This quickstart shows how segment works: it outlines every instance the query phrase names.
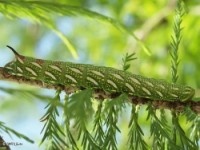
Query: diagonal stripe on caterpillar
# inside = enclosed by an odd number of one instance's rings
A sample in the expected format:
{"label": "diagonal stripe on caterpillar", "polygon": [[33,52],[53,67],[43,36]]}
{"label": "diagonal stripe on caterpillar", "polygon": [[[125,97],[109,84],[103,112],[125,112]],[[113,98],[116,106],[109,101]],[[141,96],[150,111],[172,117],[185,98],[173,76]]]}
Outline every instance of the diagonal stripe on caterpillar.
{"label": "diagonal stripe on caterpillar", "polygon": [[108,67],[100,66],[96,66],[88,64],[79,64],[68,62],[56,61],[37,59],[30,57],[26,57],[19,54],[11,47],[7,46],[12,50],[15,55],[15,60],[10,62],[4,66],[4,72],[10,75],[21,76],[27,79],[40,81],[46,84],[63,85],[87,88],[100,89],[111,93],[115,92],[120,93],[125,93],[131,96],[135,96],[152,99],[158,100],[177,101],[184,101],[189,100],[193,97],[195,92],[193,88],[186,86],[176,84],[172,84],[167,82],[163,80],[159,80],[151,78],[148,78],[138,75]]}

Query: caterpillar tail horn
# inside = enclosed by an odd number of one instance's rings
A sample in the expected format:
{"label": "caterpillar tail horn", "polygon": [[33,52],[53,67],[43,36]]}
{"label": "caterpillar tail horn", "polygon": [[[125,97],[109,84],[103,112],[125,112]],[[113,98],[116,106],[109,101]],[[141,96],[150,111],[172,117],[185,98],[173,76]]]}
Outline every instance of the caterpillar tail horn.
{"label": "caterpillar tail horn", "polygon": [[17,51],[15,49],[8,45],[7,46],[11,51],[12,49],[12,51],[16,56],[20,56],[19,52],[18,54]]}

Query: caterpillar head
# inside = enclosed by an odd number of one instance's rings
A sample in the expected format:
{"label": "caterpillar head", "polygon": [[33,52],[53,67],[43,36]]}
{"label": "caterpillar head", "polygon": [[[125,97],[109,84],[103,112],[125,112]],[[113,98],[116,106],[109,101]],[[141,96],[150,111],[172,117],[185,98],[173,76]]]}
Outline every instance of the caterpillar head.
{"label": "caterpillar head", "polygon": [[181,101],[184,101],[191,100],[195,93],[195,90],[192,88],[188,86],[185,86],[182,91],[180,98]]}

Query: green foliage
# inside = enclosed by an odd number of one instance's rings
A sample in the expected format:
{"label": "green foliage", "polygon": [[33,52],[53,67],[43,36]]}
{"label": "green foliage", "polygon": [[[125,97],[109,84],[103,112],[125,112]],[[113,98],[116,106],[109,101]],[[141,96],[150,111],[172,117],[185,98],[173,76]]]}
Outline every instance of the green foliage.
{"label": "green foliage", "polygon": [[[176,11],[176,15],[174,21],[174,36],[172,36],[172,40],[171,45],[172,51],[171,49],[170,53],[172,60],[171,59],[172,66],[171,64],[172,72],[172,81],[174,84],[178,80],[178,76],[177,74],[178,70],[179,60],[178,54],[179,46],[181,39],[181,30],[182,30],[181,26],[182,20],[184,13],[184,7],[182,1],[183,0],[178,0],[177,5]],[[181,134],[182,132],[178,132],[181,131],[176,129],[181,129],[180,124],[179,126],[178,118],[176,112],[172,111],[172,115],[173,129],[173,139],[175,142],[176,144],[177,138],[177,133],[181,138]],[[183,130],[183,135],[184,137],[184,132]],[[183,142],[182,145],[183,147]]]}
{"label": "green foliage", "polygon": [[78,141],[82,135],[82,140],[81,144],[83,147],[83,149],[87,149],[90,150],[95,149],[99,149],[98,145],[95,143],[94,139],[90,133],[87,128],[88,117],[91,113],[92,115],[92,105],[91,101],[92,91],[91,89],[87,89],[74,94],[71,96],[69,101],[67,105],[68,105],[68,114],[75,119],[74,128],[76,128],[78,134],[77,137]]}
{"label": "green foliage", "polygon": [[[12,0],[6,1],[8,0],[1,0],[0,3],[0,12],[1,12],[6,16],[10,18],[26,18],[34,22],[37,22],[43,24],[49,28],[57,34],[65,44],[68,48],[74,57],[77,59],[78,55],[74,47],[65,35],[56,28],[54,21],[52,17],[53,14],[57,14],[65,16],[85,16],[90,18],[99,20],[112,25],[118,29],[133,36],[147,53],[149,53],[149,51],[140,39],[136,37],[133,33],[129,31],[121,24],[117,21],[111,18],[92,11],[85,9],[85,8],[67,5],[60,3],[55,3],[39,1],[35,1],[19,0],[21,1]],[[17,8],[17,12],[16,13],[15,8]]]}
{"label": "green foliage", "polygon": [[165,120],[161,122],[161,120],[157,117],[156,112],[152,106],[151,103],[150,103],[147,108],[148,112],[148,115],[147,120],[150,119],[151,121],[151,126],[150,128],[151,136],[153,136],[152,150],[153,149],[165,149],[166,143],[165,145],[166,141],[168,141],[170,146],[172,146],[172,148],[176,149],[178,148],[175,144],[170,137],[169,133],[170,131],[169,132],[169,127],[166,123],[166,120]]}
{"label": "green foliage", "polygon": [[119,116],[119,114],[124,106],[124,101],[127,100],[127,96],[124,94],[123,94],[118,97],[109,101],[106,102],[104,112],[106,116],[105,119],[105,125],[107,129],[106,129],[104,142],[103,149],[108,149],[117,150],[117,142],[116,137],[117,131],[120,132],[120,130],[118,126],[117,125],[118,120]]}
{"label": "green foliage", "polygon": [[172,50],[170,50],[170,54],[172,58],[172,62],[171,60],[172,66],[171,66],[172,68],[172,80],[173,84],[174,82],[175,84],[178,79],[178,75],[177,74],[179,62],[178,51],[181,40],[181,33],[182,29],[181,25],[183,18],[184,12],[185,14],[184,6],[182,0],[178,0],[177,5],[176,11],[176,15],[174,21],[174,36],[172,36],[172,40],[171,45]]}
{"label": "green foliage", "polygon": [[51,150],[52,149],[63,149],[63,145],[66,146],[68,146],[67,145],[63,139],[64,134],[56,118],[58,116],[59,116],[58,110],[56,105],[55,102],[60,100],[60,96],[59,95],[61,92],[60,88],[59,90],[57,90],[55,98],[49,103],[46,107],[47,110],[45,114],[41,119],[41,121],[45,121],[44,127],[43,128],[41,132],[44,132],[43,139],[42,137],[41,144],[47,139],[48,145],[47,149]]}
{"label": "green foliage", "polygon": [[[20,96],[23,95],[27,95],[29,97],[33,96],[34,97],[44,101],[45,102],[49,102],[49,100],[52,100],[52,97],[44,95],[42,95],[42,93],[37,91],[37,90],[21,88],[16,89],[14,88],[6,88],[0,87],[0,89],[1,91],[6,93],[11,94],[14,96],[18,94],[20,94]],[[58,102],[59,103],[55,104],[61,107],[63,107],[63,106],[62,104]],[[0,107],[2,110],[3,108]]]}
{"label": "green foliage", "polygon": [[129,65],[130,61],[137,59],[134,57],[132,57],[136,54],[134,53],[130,54],[126,53],[125,57],[124,55],[125,58],[122,58],[123,66],[123,70],[126,71],[130,68],[130,63]]}
{"label": "green foliage", "polygon": [[[178,53],[179,47],[181,40],[182,22],[185,11],[184,9],[184,5],[182,1],[183,0],[178,0],[177,5],[176,11],[176,15],[174,21],[174,36],[172,36],[172,40],[171,45],[172,49],[170,52],[170,54],[172,58],[172,82],[175,83],[178,79],[178,73],[179,57]],[[173,138],[172,138],[175,143],[177,142],[177,137],[179,137],[180,141],[181,145],[180,143],[182,149],[197,149],[197,145],[193,142],[186,136],[184,131],[181,126],[178,120],[178,114],[174,111],[172,111],[172,116],[173,130]],[[174,148],[173,145],[172,148]]]}
{"label": "green foliage", "polygon": [[78,149],[77,145],[73,136],[70,129],[70,119],[69,115],[70,111],[69,112],[68,105],[69,97],[67,94],[65,97],[64,108],[64,112],[63,116],[64,120],[64,131],[67,139],[66,140],[66,141],[71,149],[76,150]]}
{"label": "green foliage", "polygon": [[94,130],[94,138],[97,143],[100,147],[102,147],[105,139],[105,133],[103,129],[103,124],[102,111],[103,103],[101,100],[99,103],[95,114],[94,125],[93,132]]}
{"label": "green foliage", "polygon": [[144,134],[138,122],[138,116],[139,106],[135,107],[137,106],[132,105],[131,120],[130,118],[129,127],[130,129],[129,134],[129,138],[128,142],[129,146],[128,144],[130,150],[136,150],[134,149],[141,150],[147,150],[148,148],[147,144],[144,140],[143,138]]}
{"label": "green foliage", "polygon": [[181,149],[198,149],[198,146],[186,136],[184,131],[180,125],[180,123],[178,121],[178,117],[174,117],[172,118],[172,122],[173,124],[175,129],[175,133],[179,133],[176,135],[179,136],[181,145]]}
{"label": "green foliage", "polygon": [[[128,142],[128,149],[133,150],[137,149],[140,150],[147,150],[148,148],[147,144],[146,143],[143,138],[144,134],[138,122],[138,116],[139,106],[134,106],[136,105],[132,104],[131,118],[128,127],[130,127],[128,137],[129,135]],[[122,59],[123,65],[123,70],[126,71],[130,68],[131,65],[130,64],[131,61],[137,59],[134,57],[135,53],[130,54],[126,53],[125,58]]]}
{"label": "green foliage", "polygon": [[[198,148],[199,147],[200,131],[199,124],[200,126],[200,116],[195,114],[190,108],[186,108],[183,114],[185,117],[186,115],[187,121],[191,123],[191,125],[189,129],[189,134],[190,132],[189,140],[188,137],[184,136],[184,139],[180,139],[183,141],[186,140],[186,141],[190,146],[189,148],[193,146],[194,147]],[[191,142],[192,141],[194,142]]]}
{"label": "green foliage", "polygon": [[4,132],[10,135],[10,136],[13,135],[18,136],[16,137],[21,138],[31,143],[33,143],[35,142],[26,136],[18,132],[13,129],[6,126],[5,123],[4,123],[0,121],[0,132]]}

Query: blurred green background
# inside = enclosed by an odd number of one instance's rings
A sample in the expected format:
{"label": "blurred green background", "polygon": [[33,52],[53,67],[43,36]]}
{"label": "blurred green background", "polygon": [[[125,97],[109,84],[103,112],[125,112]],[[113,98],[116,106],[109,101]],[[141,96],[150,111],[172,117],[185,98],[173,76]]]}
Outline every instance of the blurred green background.
{"label": "blurred green background", "polygon": [[[80,0],[68,1],[70,0],[57,0],[56,2],[60,2],[69,5],[79,6],[99,13],[110,17],[120,22],[128,29],[136,34],[138,38],[142,39],[146,46],[150,49],[151,55],[148,55],[141,47],[133,37],[119,30],[112,25],[101,22],[94,18],[90,18],[82,16],[61,16],[57,13],[49,14],[53,19],[56,26],[70,41],[77,51],[79,58],[75,59],[61,39],[45,25],[32,22],[26,19],[18,19],[7,17],[1,13],[0,18],[0,66],[3,66],[14,58],[12,53],[5,45],[9,45],[16,49],[20,54],[37,58],[54,60],[69,61],[80,63],[86,63],[98,65],[108,66],[120,69],[122,64],[122,59],[125,54],[135,52],[137,59],[133,62],[129,71],[133,73],[158,79],[164,79],[171,82],[171,59],[169,54],[171,37],[173,30],[173,19],[175,12],[176,0]],[[11,127],[35,140],[36,144],[30,144],[25,141],[16,138],[10,139],[7,135],[3,135],[7,141],[18,141],[24,144],[21,146],[13,146],[12,149],[27,149],[31,150],[38,149],[38,144],[41,137],[40,132],[44,123],[39,122],[39,118],[43,115],[46,102],[26,92],[22,92],[23,90],[29,90],[53,97],[54,95],[54,90],[43,89],[4,81],[0,81],[0,89],[6,89],[13,88],[21,91],[13,91],[9,93],[0,90],[0,120],[4,122]],[[199,52],[200,26],[200,0],[185,1],[187,13],[184,17],[183,22],[183,30],[182,39],[179,51],[180,63],[178,72],[179,76],[178,83],[191,86],[196,89],[196,97],[200,97],[199,89],[200,85],[200,56]],[[119,124],[122,129],[123,136],[119,135],[119,147],[123,148],[126,144],[128,130],[127,126],[130,114],[129,106],[123,113]],[[146,135],[145,139],[149,139],[149,129],[147,128],[149,124],[146,120],[145,106],[143,106],[140,112],[140,122]],[[39,149],[43,149],[42,145]]]}

